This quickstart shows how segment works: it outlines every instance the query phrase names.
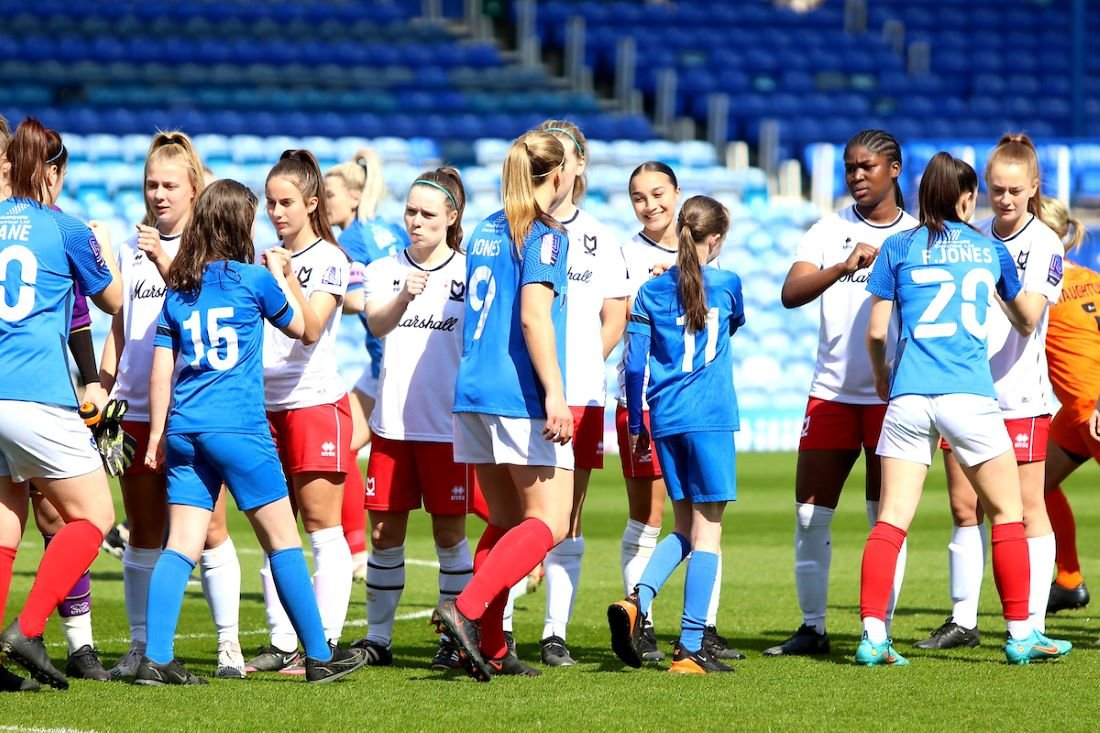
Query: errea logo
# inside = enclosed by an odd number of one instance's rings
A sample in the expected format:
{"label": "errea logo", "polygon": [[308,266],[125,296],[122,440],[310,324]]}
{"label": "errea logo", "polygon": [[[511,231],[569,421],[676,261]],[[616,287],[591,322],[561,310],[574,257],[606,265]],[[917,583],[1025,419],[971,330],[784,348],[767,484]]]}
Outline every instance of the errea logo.
{"label": "errea logo", "polygon": [[465,502],[466,498],[466,490],[464,486],[458,485],[452,486],[450,500],[456,502]]}
{"label": "errea logo", "polygon": [[1020,433],[1014,436],[1014,448],[1021,449],[1027,449],[1030,445],[1030,436],[1026,433]]}
{"label": "errea logo", "polygon": [[334,443],[330,441],[326,441],[321,444],[321,457],[336,457],[336,447]]}

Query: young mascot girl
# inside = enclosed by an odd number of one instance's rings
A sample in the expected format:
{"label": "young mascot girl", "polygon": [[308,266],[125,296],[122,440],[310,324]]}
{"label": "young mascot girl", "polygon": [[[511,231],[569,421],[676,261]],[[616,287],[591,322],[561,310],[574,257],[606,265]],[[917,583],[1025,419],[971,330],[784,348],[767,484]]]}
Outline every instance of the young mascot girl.
{"label": "young mascot girl", "polygon": [[[965,474],[977,491],[992,523],[993,568],[1009,636],[1004,648],[1008,662],[1018,664],[1065,655],[1071,644],[1046,638],[1028,619],[1029,558],[1018,478],[1010,440],[997,401],[987,354],[987,336],[996,292],[1018,318],[1023,312],[1015,264],[1002,243],[990,240],[966,223],[973,211],[978,178],[970,166],[941,151],[930,161],[920,182],[920,227],[888,238],[866,287],[872,296],[867,341],[877,394],[889,401],[877,450],[882,462],[882,495],[879,516],[864,549],[861,584],[861,612],[864,634],[855,656],[857,664],[902,666],[909,662],[894,650],[886,626],[886,609],[901,547],[919,502],[924,480],[940,435],[946,439]],[[895,304],[900,318],[897,353],[892,369],[886,363],[886,346]]]}
{"label": "young mascot girl", "polygon": [[489,523],[476,548],[473,578],[458,598],[440,603],[432,620],[459,646],[471,675],[485,682],[494,674],[538,675],[508,651],[501,623],[510,588],[527,575],[567,533],[573,493],[572,415],[566,402],[564,385],[566,264],[568,240],[559,223],[547,214],[571,194],[573,182],[565,168],[565,150],[560,140],[550,133],[530,132],[517,139],[506,154],[502,175],[504,209],[480,223],[471,236],[467,254],[466,309],[463,352],[455,394],[455,461],[475,464],[479,482],[489,506]]}
{"label": "young mascot girl", "polygon": [[[266,187],[267,211],[282,244],[273,251],[288,258],[301,289],[294,291],[306,327],[300,343],[269,327],[264,346],[264,383],[269,421],[293,493],[294,503],[310,540],[315,564],[314,589],[328,638],[333,644],[339,641],[346,616],[352,584],[352,558],[341,524],[345,475],[359,476],[354,453],[350,449],[352,422],[346,388],[340,377],[334,354],[341,303],[348,287],[350,260],[336,243],[327,215],[322,176],[315,157],[306,150],[287,150],[269,174]],[[297,657],[297,637],[280,603],[268,564],[261,572],[272,642],[245,667],[260,671],[302,671]]]}
{"label": "young mascot girl", "polygon": [[706,616],[717,571],[722,517],[727,502],[736,499],[734,433],[739,429],[730,338],[745,321],[740,278],[732,272],[702,266],[717,256],[730,224],[727,209],[710,197],[698,196],[685,201],[678,217],[679,247],[676,266],[641,287],[631,307],[626,363],[626,383],[631,441],[635,449],[644,449],[651,436],[642,419],[642,393],[647,361],[649,368],[648,399],[652,431],[675,516],[675,531],[657,545],[633,593],[608,608],[612,648],[623,662],[633,667],[642,666],[642,629],[652,601],[673,571],[688,555],[681,633],[670,669],[672,673],[699,674],[733,671],[708,653],[703,640]]}
{"label": "young mascot girl", "polygon": [[[328,682],[342,677],[366,663],[364,652],[329,647],[313,593],[283,475],[264,412],[262,356],[264,320],[293,339],[303,336],[306,318],[288,302],[288,296],[300,300],[300,291],[283,251],[266,252],[267,269],[254,265],[251,235],[257,201],[254,194],[236,181],[219,180],[200,194],[168,277],[165,304],[158,323],[150,385],[150,436],[145,462],[152,469],[164,464],[168,475],[169,536],[150,579],[147,648],[137,670],[135,683],[149,686],[204,684],[174,658],[174,637],[187,581],[201,552],[216,499],[224,481],[253,526],[268,561],[276,589],[306,648],[305,671],[308,682]],[[185,363],[173,387],[172,378],[177,356]]]}

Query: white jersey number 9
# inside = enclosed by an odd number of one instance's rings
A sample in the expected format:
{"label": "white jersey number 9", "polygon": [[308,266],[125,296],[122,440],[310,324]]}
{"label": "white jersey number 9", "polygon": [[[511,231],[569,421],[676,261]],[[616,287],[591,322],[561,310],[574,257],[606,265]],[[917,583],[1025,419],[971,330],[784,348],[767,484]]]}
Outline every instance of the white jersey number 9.
{"label": "white jersey number 9", "polygon": [[[939,284],[938,290],[913,329],[913,338],[922,339],[943,338],[953,336],[956,332],[959,324],[954,321],[939,321],[940,317],[958,289],[952,274],[949,270],[934,267],[912,270],[914,284]],[[984,339],[988,334],[988,300],[995,286],[992,273],[985,269],[972,269],[962,278],[961,289],[960,319],[964,328],[975,337]],[[985,300],[978,301],[978,292],[981,285],[985,286]]]}
{"label": "white jersey number 9", "polygon": [[[33,308],[35,297],[34,285],[37,279],[38,262],[33,253],[26,247],[19,245],[12,245],[0,252],[0,319],[9,322],[17,322],[29,315]],[[9,295],[5,286],[8,276],[9,267],[13,261],[18,262],[21,267],[21,278],[25,284],[18,287],[14,305],[8,305]]]}
{"label": "white jersey number 9", "polygon": [[[468,297],[471,308],[480,314],[477,323],[473,336],[473,340],[479,339],[484,329],[488,313],[495,298],[496,290],[496,282],[491,269],[483,264],[475,269],[470,279],[468,289]],[[486,293],[483,298],[479,293],[479,288],[483,282],[487,283]]]}
{"label": "white jersey number 9", "polygon": [[[219,325],[218,320],[232,318],[235,310],[231,307],[211,308],[207,313],[207,340],[210,344],[209,352],[204,343],[199,311],[195,311],[184,321],[183,326],[189,333],[196,357],[189,364],[194,368],[200,368],[204,355],[213,369],[219,371],[227,370],[237,363],[239,355],[238,335],[234,329],[227,325]],[[225,344],[224,356],[218,351],[218,347],[223,340]]]}

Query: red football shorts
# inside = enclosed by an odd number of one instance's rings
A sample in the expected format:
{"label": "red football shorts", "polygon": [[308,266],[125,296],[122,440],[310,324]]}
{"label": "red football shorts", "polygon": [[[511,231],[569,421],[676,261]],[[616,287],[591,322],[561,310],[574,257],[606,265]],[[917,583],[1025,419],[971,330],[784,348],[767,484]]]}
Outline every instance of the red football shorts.
{"label": "red football shorts", "polygon": [[459,515],[473,513],[484,517],[488,515],[488,509],[477,483],[474,468],[468,464],[456,463],[453,458],[453,447],[452,443],[394,440],[375,434],[372,440],[366,480],[365,508],[375,511],[410,511],[420,508],[422,501],[426,512],[435,515]]}
{"label": "red football shorts", "polygon": [[603,469],[604,443],[604,407],[596,406],[570,406],[574,421],[573,443],[575,463],[575,468],[586,469]]}
{"label": "red football shorts", "polygon": [[357,470],[356,457],[350,449],[352,426],[349,401],[346,394],[334,403],[267,413],[270,427],[282,464],[288,476],[308,472],[342,473]]}
{"label": "red football shorts", "polygon": [[807,406],[798,450],[844,450],[855,451],[864,448],[873,450],[877,447],[887,404],[852,404],[810,397]]}
{"label": "red football shorts", "polygon": [[[656,451],[651,442],[648,453],[634,455],[630,448],[628,422],[628,410],[619,404],[616,408],[616,429],[624,478],[638,478],[659,479],[663,478]],[[652,436],[649,411],[643,411],[643,423]]]}

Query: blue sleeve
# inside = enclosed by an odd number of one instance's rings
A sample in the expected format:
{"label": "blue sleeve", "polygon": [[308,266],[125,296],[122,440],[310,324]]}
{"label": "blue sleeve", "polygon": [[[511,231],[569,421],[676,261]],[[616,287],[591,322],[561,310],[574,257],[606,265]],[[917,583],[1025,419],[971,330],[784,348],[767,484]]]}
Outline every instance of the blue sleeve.
{"label": "blue sleeve", "polygon": [[896,289],[896,272],[897,250],[902,241],[898,235],[893,235],[885,241],[881,247],[879,256],[874,264],[866,286],[867,291],[881,299],[894,301]]}
{"label": "blue sleeve", "polygon": [[624,361],[624,378],[627,403],[629,432],[635,435],[640,433],[643,422],[642,394],[644,385],[646,366],[648,362],[652,329],[652,322],[648,315],[644,302],[644,293],[640,291],[633,304],[627,327],[629,335],[626,341],[626,351]]}
{"label": "blue sleeve", "polygon": [[169,312],[168,301],[166,299],[159,315],[154,338],[154,347],[163,347],[172,349],[174,353],[178,353],[180,346],[179,339],[180,339],[178,326],[176,325]]}
{"label": "blue sleeve", "polygon": [[535,283],[542,283],[551,286],[556,294],[565,292],[567,272],[566,267],[568,240],[564,233],[544,227],[536,227],[524,243],[522,255],[520,286]]}
{"label": "blue sleeve", "polygon": [[731,317],[729,334],[732,336],[739,328],[745,324],[745,317],[742,292],[742,285],[741,280],[738,276],[734,275],[731,285],[730,294],[732,299],[731,308]]}
{"label": "blue sleeve", "polygon": [[275,278],[266,269],[259,269],[259,280],[257,284],[258,298],[262,316],[278,328],[284,328],[290,323],[294,316],[294,312]]}
{"label": "blue sleeve", "polygon": [[1002,242],[996,240],[994,244],[998,257],[1000,272],[1000,277],[997,282],[997,292],[1004,301],[1011,301],[1017,296],[1022,287],[1016,269],[1016,263]]}
{"label": "blue sleeve", "polygon": [[101,252],[99,244],[90,228],[69,215],[57,214],[55,219],[74,279],[79,283],[86,295],[97,295],[112,283],[113,278]]}

